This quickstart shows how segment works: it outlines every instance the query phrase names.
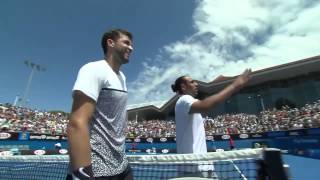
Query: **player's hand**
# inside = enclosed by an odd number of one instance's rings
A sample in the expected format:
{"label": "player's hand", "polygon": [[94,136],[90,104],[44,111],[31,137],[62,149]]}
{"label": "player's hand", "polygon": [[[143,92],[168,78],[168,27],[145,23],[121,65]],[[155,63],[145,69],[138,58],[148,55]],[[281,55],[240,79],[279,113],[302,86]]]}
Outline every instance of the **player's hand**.
{"label": "player's hand", "polygon": [[94,177],[92,169],[92,165],[90,165],[88,166],[79,168],[78,170],[72,172],[72,179],[75,180],[94,180]]}
{"label": "player's hand", "polygon": [[239,89],[246,85],[251,78],[251,71],[252,73],[251,69],[246,69],[243,73],[236,78],[233,84],[234,84],[235,88]]}

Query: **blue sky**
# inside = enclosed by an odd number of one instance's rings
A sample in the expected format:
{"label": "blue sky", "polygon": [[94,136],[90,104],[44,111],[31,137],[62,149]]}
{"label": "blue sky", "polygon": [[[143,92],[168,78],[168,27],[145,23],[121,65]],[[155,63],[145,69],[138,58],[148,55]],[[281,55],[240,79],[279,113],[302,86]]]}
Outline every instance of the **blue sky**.
{"label": "blue sky", "polygon": [[103,33],[111,28],[125,28],[134,34],[134,52],[130,59],[130,63],[123,66],[122,70],[126,74],[129,92],[129,104],[133,104],[168,100],[174,95],[170,89],[170,84],[180,75],[189,74],[195,79],[203,81],[210,81],[220,75],[231,76],[239,74],[246,68],[257,70],[313,56],[320,55],[320,24],[318,23],[320,15],[320,0],[310,0],[300,1],[296,0],[284,1],[276,0],[262,1],[258,0],[254,1],[246,0],[241,1],[223,0],[101,0],[91,1],[87,0],[53,1],[31,0],[27,1],[17,0],[0,0],[0,7],[0,83],[0,103],[13,103],[16,95],[23,95],[31,69],[25,65],[24,61],[29,60],[46,68],[45,72],[35,72],[30,88],[28,107],[46,110],[57,110],[70,111],[71,105],[71,91],[79,68],[85,63],[103,58],[100,40]]}

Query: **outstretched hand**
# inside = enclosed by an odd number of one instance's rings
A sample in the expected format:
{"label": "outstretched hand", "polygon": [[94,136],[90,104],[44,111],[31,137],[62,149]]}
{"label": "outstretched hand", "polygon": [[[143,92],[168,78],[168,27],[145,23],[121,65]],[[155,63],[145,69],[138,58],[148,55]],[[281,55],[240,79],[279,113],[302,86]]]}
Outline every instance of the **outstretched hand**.
{"label": "outstretched hand", "polygon": [[233,83],[236,89],[239,89],[246,85],[251,78],[251,71],[252,73],[251,69],[246,69],[242,74],[237,77]]}

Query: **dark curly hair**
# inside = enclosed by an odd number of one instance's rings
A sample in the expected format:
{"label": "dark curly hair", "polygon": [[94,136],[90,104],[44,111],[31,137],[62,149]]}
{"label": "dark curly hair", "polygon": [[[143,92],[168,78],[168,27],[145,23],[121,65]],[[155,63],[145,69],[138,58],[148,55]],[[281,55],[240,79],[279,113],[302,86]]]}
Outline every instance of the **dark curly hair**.
{"label": "dark curly hair", "polygon": [[173,91],[173,92],[181,94],[182,93],[181,88],[181,84],[186,82],[185,77],[187,76],[183,75],[185,76],[181,76],[175,80],[175,83],[171,85],[171,87]]}
{"label": "dark curly hair", "polygon": [[101,44],[104,54],[107,54],[107,48],[106,44],[108,39],[111,39],[115,41],[120,37],[120,33],[121,34],[128,36],[131,41],[133,37],[131,33],[126,30],[122,29],[113,29],[109,31],[104,33],[101,41]]}

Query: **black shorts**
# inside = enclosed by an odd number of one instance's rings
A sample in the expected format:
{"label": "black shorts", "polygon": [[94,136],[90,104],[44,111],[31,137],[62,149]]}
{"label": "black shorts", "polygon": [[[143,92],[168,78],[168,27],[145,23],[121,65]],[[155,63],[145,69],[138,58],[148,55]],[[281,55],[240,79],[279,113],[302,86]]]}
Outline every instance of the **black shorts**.
{"label": "black shorts", "polygon": [[[99,177],[95,177],[95,180],[133,180],[133,175],[132,170],[129,164],[128,167],[121,173],[117,175],[113,176],[107,176]],[[72,175],[68,174],[66,178],[66,180],[72,180]]]}

